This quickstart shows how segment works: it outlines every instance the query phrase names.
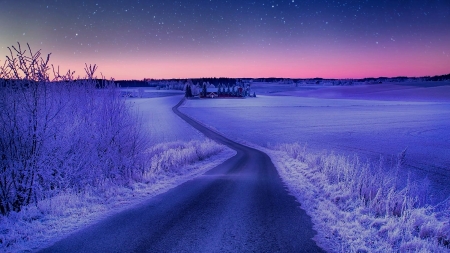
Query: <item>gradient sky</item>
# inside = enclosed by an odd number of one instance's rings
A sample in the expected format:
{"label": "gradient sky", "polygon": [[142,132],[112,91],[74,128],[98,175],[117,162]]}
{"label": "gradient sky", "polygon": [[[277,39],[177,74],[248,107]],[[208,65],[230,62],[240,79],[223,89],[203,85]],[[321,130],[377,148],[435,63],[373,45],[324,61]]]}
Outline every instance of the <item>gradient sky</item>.
{"label": "gradient sky", "polygon": [[34,50],[41,49],[43,54],[52,53],[51,63],[65,69],[75,70],[77,75],[84,75],[84,63],[97,64],[105,77],[120,79],[219,77],[353,78],[387,76],[417,76],[450,74],[450,0],[354,0],[350,1],[310,0],[262,0],[258,1],[240,0],[182,0],[176,1],[154,0],[132,0],[128,1],[112,0],[85,1],[53,0],[0,0],[0,45],[1,65],[9,52],[6,46],[29,43]]}

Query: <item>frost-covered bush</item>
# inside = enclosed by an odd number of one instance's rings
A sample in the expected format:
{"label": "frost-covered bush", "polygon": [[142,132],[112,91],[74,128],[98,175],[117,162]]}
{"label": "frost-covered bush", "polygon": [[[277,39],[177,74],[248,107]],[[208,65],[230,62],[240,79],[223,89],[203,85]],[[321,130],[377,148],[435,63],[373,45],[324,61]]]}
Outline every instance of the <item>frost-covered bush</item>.
{"label": "frost-covered bush", "polygon": [[150,179],[161,174],[165,174],[178,173],[178,170],[184,166],[199,161],[203,160],[224,150],[224,146],[218,144],[210,140],[202,141],[194,140],[189,142],[172,142],[159,144],[152,147],[147,150],[147,154],[151,162],[151,166],[144,171],[144,178]]}
{"label": "frost-covered bush", "polygon": [[68,71],[64,76],[54,71],[54,78],[50,80],[49,55],[46,60],[40,57],[40,52],[33,53],[28,46],[28,51],[20,49],[20,45],[10,49],[11,53],[0,71],[0,214],[7,214],[12,211],[18,212],[25,206],[55,195],[68,189],[81,190],[87,186],[96,187],[107,181],[124,184],[131,180],[135,172],[144,166],[143,151],[147,148],[145,135],[141,132],[138,118],[129,109],[125,101],[120,98],[118,89],[114,83],[104,81],[100,84],[94,78],[96,66],[86,67],[87,78],[82,80],[73,80],[73,72]]}
{"label": "frost-covered bush", "polygon": [[[285,163],[284,171],[291,177],[296,176],[298,182],[305,180],[309,181],[309,187],[303,187],[299,192],[312,202],[305,205],[316,222],[316,226],[326,231],[332,231],[332,236],[338,236],[342,244],[337,252],[355,251],[362,249],[377,252],[395,251],[406,252],[450,252],[450,199],[436,206],[431,206],[427,203],[429,183],[427,179],[413,182],[409,177],[404,184],[400,182],[396,172],[404,162],[406,149],[397,157],[397,161],[392,162],[394,168],[389,168],[382,159],[376,164],[360,161],[357,156],[348,157],[331,153],[325,154],[314,154],[306,152],[304,147],[298,144],[299,143],[276,145],[275,150],[283,151],[290,157],[305,166],[292,166],[295,162]],[[302,192],[306,190],[311,193]]]}

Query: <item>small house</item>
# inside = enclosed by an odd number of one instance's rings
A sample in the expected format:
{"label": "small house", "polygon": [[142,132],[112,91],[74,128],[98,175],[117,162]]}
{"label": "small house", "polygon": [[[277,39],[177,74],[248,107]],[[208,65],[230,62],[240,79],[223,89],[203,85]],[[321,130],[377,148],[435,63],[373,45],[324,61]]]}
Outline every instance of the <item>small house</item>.
{"label": "small house", "polygon": [[213,87],[209,87],[206,89],[207,97],[213,98],[218,97],[218,90],[220,89]]}

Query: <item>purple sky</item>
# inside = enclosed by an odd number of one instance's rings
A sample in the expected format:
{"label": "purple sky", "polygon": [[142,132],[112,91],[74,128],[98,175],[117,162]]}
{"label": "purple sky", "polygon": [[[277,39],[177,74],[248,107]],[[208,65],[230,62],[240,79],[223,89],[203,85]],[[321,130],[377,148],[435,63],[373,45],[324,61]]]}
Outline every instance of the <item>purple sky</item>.
{"label": "purple sky", "polygon": [[[104,76],[119,79],[213,77],[236,77],[345,78],[437,75],[450,73],[450,0],[406,1],[402,0],[332,1],[320,0],[302,1],[298,0],[260,1],[236,0],[184,0],[174,1],[156,0],[150,1],[138,0],[122,1],[118,0],[80,1],[56,0],[0,0],[0,55],[8,55],[7,46],[29,42],[34,50],[42,49],[42,53],[52,53],[52,62],[64,69],[76,70],[76,74],[83,75],[84,63],[97,64]],[[6,57],[0,57],[1,65]]]}

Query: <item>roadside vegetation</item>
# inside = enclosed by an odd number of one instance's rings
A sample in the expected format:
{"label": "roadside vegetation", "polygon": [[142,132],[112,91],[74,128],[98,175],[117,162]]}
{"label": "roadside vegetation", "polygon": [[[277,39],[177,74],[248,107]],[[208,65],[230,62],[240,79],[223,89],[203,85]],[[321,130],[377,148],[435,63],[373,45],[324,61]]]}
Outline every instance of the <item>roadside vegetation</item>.
{"label": "roadside vegetation", "polygon": [[[95,75],[98,66],[86,65],[84,78],[74,78],[74,72],[68,71],[62,74],[59,69],[50,64],[50,55],[43,58],[40,51],[33,52],[29,45],[25,50],[19,45],[10,47],[10,54],[0,68],[0,247],[5,251],[13,251],[14,245],[33,240],[40,236],[56,235],[61,231],[70,231],[70,226],[76,225],[75,216],[79,220],[96,212],[105,212],[110,207],[127,198],[133,198],[137,189],[150,189],[161,180],[184,175],[198,169],[191,164],[204,160],[225,150],[224,146],[211,141],[195,141],[159,144],[153,143],[144,129],[140,117],[121,96],[117,85],[111,81],[97,79]],[[65,218],[67,223],[61,223]]]}
{"label": "roadside vegetation", "polygon": [[349,157],[331,153],[317,154],[308,153],[305,146],[295,143],[291,144],[276,145],[269,153],[290,190],[299,200],[302,206],[312,218],[318,233],[317,238],[318,244],[331,252],[450,252],[450,199],[433,206],[427,204],[429,196],[427,178],[419,182],[408,179],[402,184],[397,172],[404,164],[406,149],[391,162],[380,158],[380,162],[376,164],[360,161],[357,156]]}

